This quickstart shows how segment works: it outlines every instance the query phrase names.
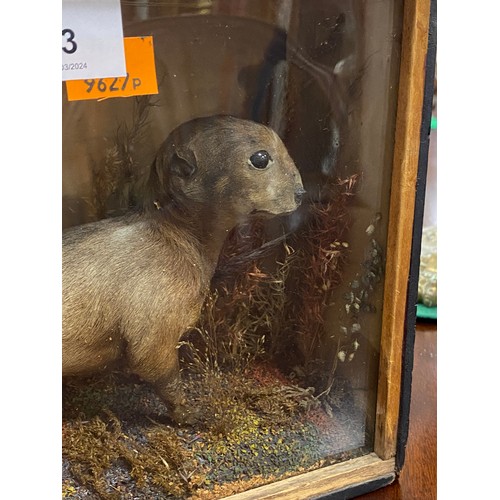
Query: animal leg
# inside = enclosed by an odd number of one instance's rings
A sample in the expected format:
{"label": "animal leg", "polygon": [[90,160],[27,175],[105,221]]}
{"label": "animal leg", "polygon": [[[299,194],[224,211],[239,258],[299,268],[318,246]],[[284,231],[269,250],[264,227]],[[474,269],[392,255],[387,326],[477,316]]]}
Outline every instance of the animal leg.
{"label": "animal leg", "polygon": [[129,365],[132,371],[154,387],[156,392],[167,406],[169,414],[174,421],[179,424],[193,424],[196,420],[196,413],[186,403],[186,399],[180,378],[178,355],[177,350],[174,346],[166,352],[154,345],[149,349],[137,348],[130,350],[128,354],[129,361]]}

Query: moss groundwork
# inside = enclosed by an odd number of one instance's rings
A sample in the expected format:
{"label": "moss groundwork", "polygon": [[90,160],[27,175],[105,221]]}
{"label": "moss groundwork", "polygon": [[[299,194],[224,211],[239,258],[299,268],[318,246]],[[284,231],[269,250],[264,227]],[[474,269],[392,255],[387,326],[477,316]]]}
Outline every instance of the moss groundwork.
{"label": "moss groundwork", "polygon": [[63,497],[116,499],[129,498],[219,498],[331,463],[339,459],[332,451],[342,438],[338,433],[339,421],[324,412],[309,390],[288,384],[275,368],[258,365],[239,374],[218,372],[207,375],[191,375],[185,380],[190,402],[200,410],[200,423],[190,427],[178,427],[169,420],[165,407],[149,386],[132,376],[113,374],[100,378],[69,380],[64,387],[63,410]]}

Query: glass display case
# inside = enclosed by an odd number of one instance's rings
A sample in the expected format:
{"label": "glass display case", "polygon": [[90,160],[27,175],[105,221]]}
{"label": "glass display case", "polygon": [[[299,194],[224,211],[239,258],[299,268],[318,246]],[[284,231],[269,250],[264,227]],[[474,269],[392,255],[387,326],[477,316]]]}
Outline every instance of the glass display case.
{"label": "glass display case", "polygon": [[[124,39],[149,44],[154,84],[141,93],[126,92],[141,83],[126,50],[127,76],[67,81],[62,86],[63,148],[63,498],[315,498],[341,491],[345,498],[392,482],[402,464],[409,400],[403,352],[411,352],[411,289],[418,277],[410,275],[410,258],[419,242],[411,240],[422,200],[416,195],[422,125],[430,114],[423,100],[431,2],[343,0],[241,0],[145,1],[121,0]],[[123,91],[116,97],[108,92],[112,87]]]}

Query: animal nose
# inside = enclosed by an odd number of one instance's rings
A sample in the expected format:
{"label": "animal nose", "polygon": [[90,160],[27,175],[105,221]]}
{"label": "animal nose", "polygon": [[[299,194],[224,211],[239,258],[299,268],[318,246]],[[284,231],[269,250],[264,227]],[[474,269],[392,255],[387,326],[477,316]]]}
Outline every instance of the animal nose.
{"label": "animal nose", "polygon": [[304,188],[302,186],[298,188],[295,191],[294,198],[295,196],[295,202],[299,205],[301,204],[303,197],[306,192]]}

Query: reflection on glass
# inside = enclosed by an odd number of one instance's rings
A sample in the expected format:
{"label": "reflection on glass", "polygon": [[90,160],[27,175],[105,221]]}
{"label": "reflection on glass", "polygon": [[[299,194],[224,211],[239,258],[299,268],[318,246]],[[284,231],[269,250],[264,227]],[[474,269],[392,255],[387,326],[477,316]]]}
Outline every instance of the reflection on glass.
{"label": "reflection on glass", "polygon": [[65,382],[63,422],[63,495],[82,499],[88,493],[111,496],[219,498],[292,475],[365,454],[373,450],[387,226],[398,79],[402,15],[402,6],[395,1],[303,0],[206,0],[202,1],[121,2],[125,36],[153,35],[159,95],[99,101],[68,102],[63,88],[63,224],[65,228],[123,214],[143,203],[141,187],[161,144],[175,127],[195,117],[226,114],[266,124],[279,134],[299,170],[306,193],[300,208],[289,214],[272,218],[253,216],[230,232],[224,246],[199,320],[184,336],[178,350],[188,400],[201,416],[193,426],[176,426],[151,386],[123,371],[97,375],[90,379],[72,378]]}

